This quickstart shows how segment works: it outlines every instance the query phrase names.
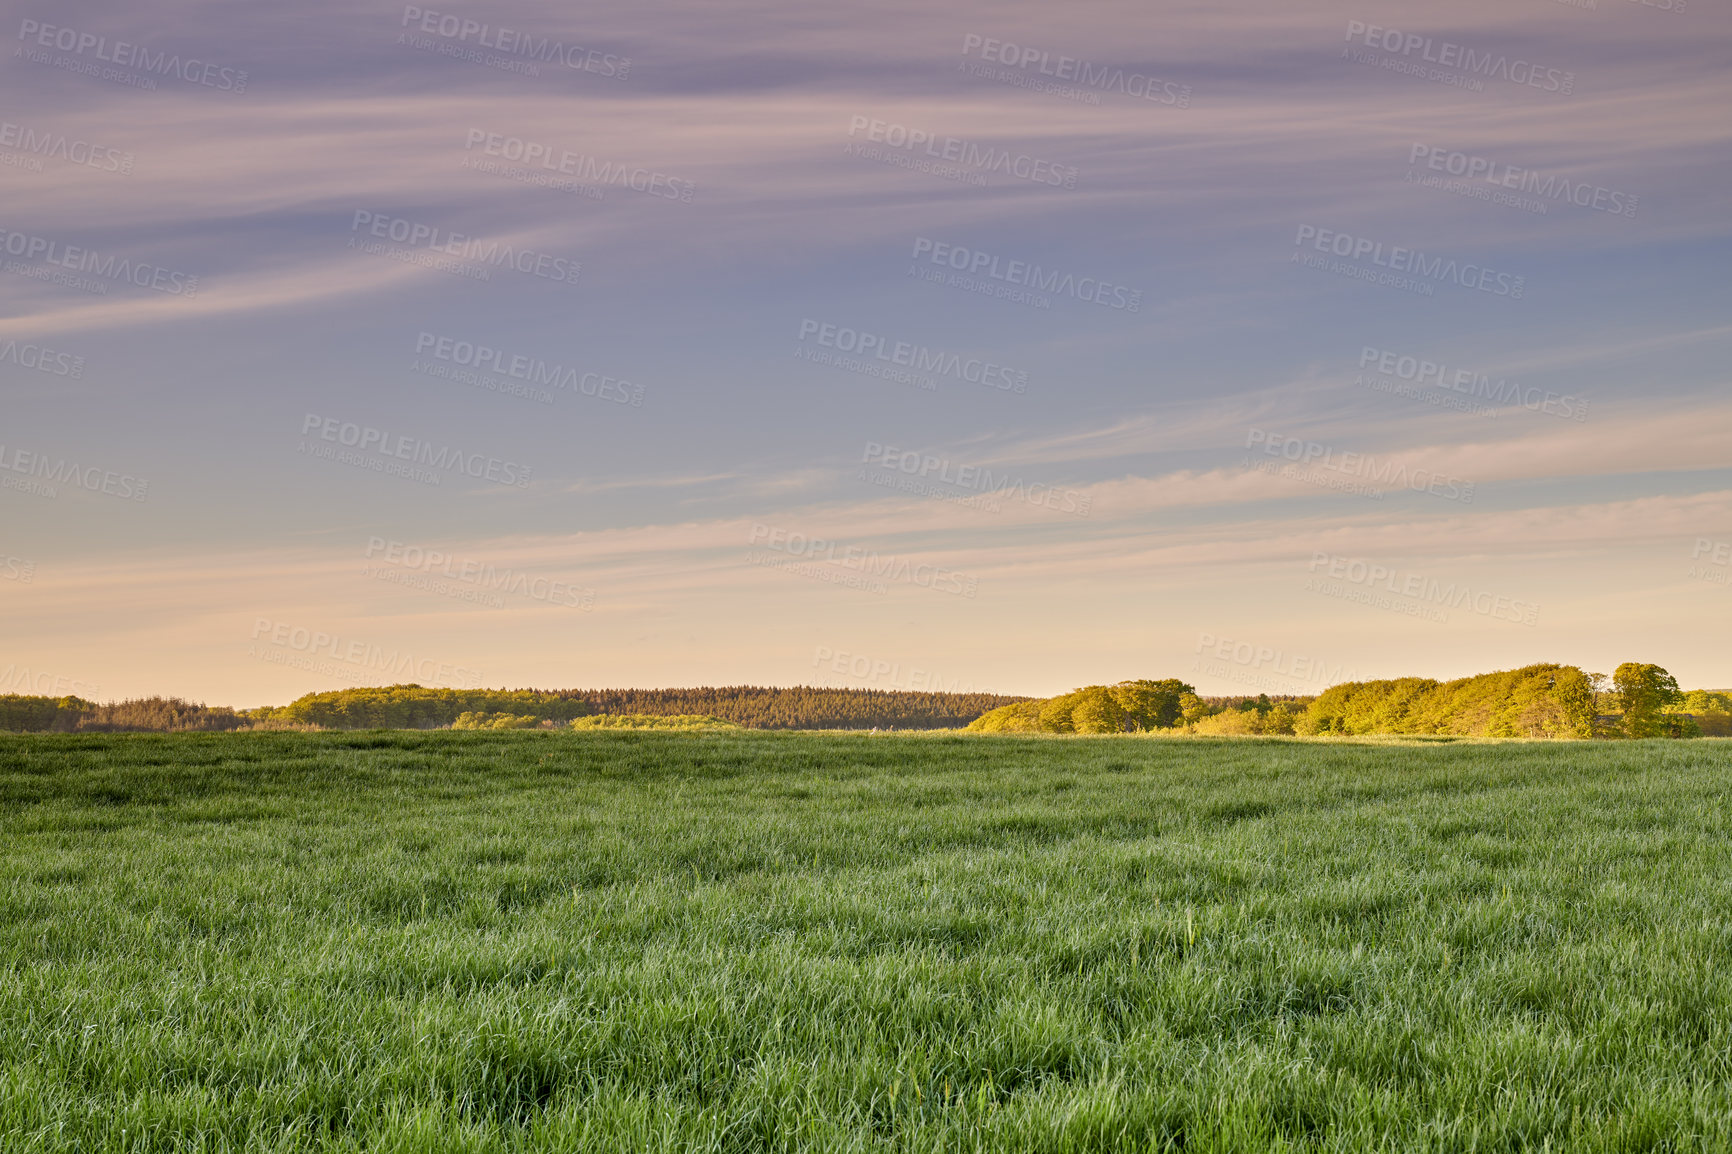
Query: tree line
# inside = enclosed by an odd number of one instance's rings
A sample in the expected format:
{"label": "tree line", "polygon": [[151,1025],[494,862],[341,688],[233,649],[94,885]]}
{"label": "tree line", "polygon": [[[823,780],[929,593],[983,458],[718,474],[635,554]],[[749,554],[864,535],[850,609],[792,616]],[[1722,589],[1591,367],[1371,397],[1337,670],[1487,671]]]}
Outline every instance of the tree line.
{"label": "tree line", "polygon": [[1732,696],[1702,689],[1684,693],[1670,673],[1654,663],[1625,662],[1609,677],[1568,665],[1540,664],[1445,682],[1416,678],[1344,684],[1328,688],[1307,709],[1309,727],[1299,732],[1338,733],[1456,734],[1501,737],[1630,738],[1732,736]]}
{"label": "tree line", "polygon": [[510,716],[513,727],[560,725],[589,715],[702,716],[757,729],[890,728],[960,728],[993,707],[1024,699],[1000,695],[812,687],[733,686],[674,689],[518,690],[451,690],[406,686],[355,688],[306,695],[285,706],[251,711],[256,717],[336,728],[429,728],[453,725],[462,714]]}
{"label": "tree line", "polygon": [[1155,732],[1231,735],[1296,735],[1443,734],[1496,737],[1663,737],[1732,736],[1732,696],[1720,691],[1682,691],[1673,677],[1658,665],[1627,662],[1608,676],[1548,662],[1448,681],[1415,677],[1342,683],[1314,696],[1204,697],[1178,678],[1088,686],[1048,699],[998,695],[810,687],[703,687],[687,689],[463,690],[404,685],[352,688],[304,695],[287,705],[241,710],[157,696],[100,705],[77,697],[0,695],[0,730],[19,732],[197,732],[289,728],[561,728],[581,718],[676,718],[675,726],[720,722],[756,729],[960,729],[988,733],[1100,733]]}
{"label": "tree line", "polygon": [[1027,698],[984,693],[955,693],[795,686],[787,688],[748,686],[653,690],[626,689],[578,691],[598,714],[703,715],[758,729],[926,729],[961,728],[989,710]]}
{"label": "tree line", "polygon": [[994,707],[1027,699],[1006,695],[809,687],[702,687],[686,689],[516,690],[458,690],[406,684],[309,693],[286,705],[241,710],[157,697],[100,705],[76,697],[0,696],[0,730],[19,732],[64,732],[130,730],[169,732],[293,728],[341,729],[532,728],[568,725],[573,720],[597,715],[684,718],[698,717],[757,729],[921,729],[960,728]]}
{"label": "tree line", "polygon": [[989,711],[967,727],[972,732],[1110,733],[1156,731],[1219,734],[1369,735],[1373,734],[1567,738],[1732,736],[1732,695],[1704,690],[1682,691],[1670,673],[1655,664],[1625,662],[1609,677],[1567,665],[1543,663],[1443,682],[1417,677],[1341,683],[1314,697],[1201,698],[1191,686],[1175,679],[1088,686],[1054,698],[1021,702]]}
{"label": "tree line", "polygon": [[103,704],[94,703],[74,696],[56,697],[12,694],[0,696],[0,731],[25,732],[109,732],[132,731],[179,732],[213,732],[249,728],[255,723],[250,717],[229,707],[211,707],[177,698],[150,697]]}
{"label": "tree line", "polygon": [[529,724],[538,725],[543,721],[564,723],[592,712],[586,701],[565,691],[460,689],[428,688],[413,683],[380,687],[360,687],[307,694],[286,705],[249,710],[249,715],[262,722],[284,723],[342,730],[377,728],[424,729],[451,727],[464,714],[510,715],[530,719]]}

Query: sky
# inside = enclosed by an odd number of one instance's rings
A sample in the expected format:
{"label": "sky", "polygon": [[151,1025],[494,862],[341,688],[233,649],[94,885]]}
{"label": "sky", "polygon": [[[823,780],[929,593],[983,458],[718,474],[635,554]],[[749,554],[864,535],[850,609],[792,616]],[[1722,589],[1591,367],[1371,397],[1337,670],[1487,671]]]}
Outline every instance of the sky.
{"label": "sky", "polygon": [[24,2],[13,7],[0,85],[0,691],[118,699],[159,693],[245,707],[366,684],[563,688],[802,684],[1050,695],[1086,684],[1179,676],[1205,694],[1312,693],[1341,680],[1417,675],[1445,678],[1551,660],[1606,673],[1622,661],[1657,662],[1688,687],[1732,687],[1732,244],[1732,14],[1711,0],[1028,3],[377,3]]}

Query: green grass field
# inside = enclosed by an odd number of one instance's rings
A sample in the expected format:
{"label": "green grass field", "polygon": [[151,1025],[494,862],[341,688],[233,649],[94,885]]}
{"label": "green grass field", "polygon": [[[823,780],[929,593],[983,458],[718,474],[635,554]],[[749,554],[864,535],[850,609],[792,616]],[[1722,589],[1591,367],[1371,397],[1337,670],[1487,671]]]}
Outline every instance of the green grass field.
{"label": "green grass field", "polygon": [[1732,742],[1411,743],[1002,737],[448,731],[0,737],[0,1150],[1186,1150],[1695,1150],[1732,1148]]}

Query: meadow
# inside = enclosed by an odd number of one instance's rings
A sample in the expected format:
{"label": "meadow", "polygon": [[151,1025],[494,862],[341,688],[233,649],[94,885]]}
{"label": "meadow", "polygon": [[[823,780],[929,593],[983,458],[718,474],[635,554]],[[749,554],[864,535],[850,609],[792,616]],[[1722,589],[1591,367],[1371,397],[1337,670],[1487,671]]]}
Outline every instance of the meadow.
{"label": "meadow", "polygon": [[1732,1149],[1732,742],[1215,739],[591,731],[0,735],[0,1151],[1004,1150],[1628,1151]]}

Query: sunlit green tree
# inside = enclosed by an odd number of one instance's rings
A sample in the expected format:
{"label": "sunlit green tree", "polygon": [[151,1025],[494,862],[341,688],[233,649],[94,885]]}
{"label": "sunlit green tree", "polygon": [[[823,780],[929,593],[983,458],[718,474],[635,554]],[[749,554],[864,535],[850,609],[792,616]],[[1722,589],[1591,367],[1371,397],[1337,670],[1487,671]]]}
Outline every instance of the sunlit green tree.
{"label": "sunlit green tree", "polygon": [[1665,707],[1679,701],[1682,696],[1675,678],[1662,668],[1654,664],[1625,662],[1614,671],[1613,683],[1618,703],[1623,712],[1623,729],[1631,739],[1665,736],[1669,727],[1662,716]]}
{"label": "sunlit green tree", "polygon": [[1157,681],[1144,679],[1121,682],[1111,687],[1110,692],[1125,715],[1126,727],[1139,730],[1166,729],[1180,723],[1183,713],[1181,697],[1195,692],[1191,686],[1177,679],[1169,678]]}

